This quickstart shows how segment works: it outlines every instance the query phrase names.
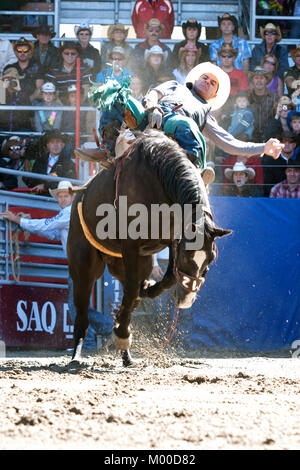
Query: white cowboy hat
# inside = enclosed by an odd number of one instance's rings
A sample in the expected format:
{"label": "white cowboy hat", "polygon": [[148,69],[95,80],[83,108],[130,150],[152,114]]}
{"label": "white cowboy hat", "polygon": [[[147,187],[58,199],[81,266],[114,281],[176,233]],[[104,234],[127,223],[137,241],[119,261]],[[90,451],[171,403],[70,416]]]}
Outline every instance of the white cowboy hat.
{"label": "white cowboy hat", "polygon": [[224,173],[226,178],[230,180],[232,177],[234,172],[245,172],[250,180],[254,178],[255,176],[255,171],[254,169],[250,167],[246,167],[244,163],[242,162],[236,162],[232,169],[228,168],[225,169]]}
{"label": "white cowboy hat", "polygon": [[85,30],[89,30],[91,35],[93,34],[93,27],[90,26],[88,21],[84,20],[84,21],[79,24],[81,25],[75,25],[74,30],[76,37],[80,31]]}
{"label": "white cowboy hat", "polygon": [[47,82],[43,84],[41,88],[41,91],[45,93],[55,93],[56,89],[55,85],[51,82]]}
{"label": "white cowboy hat", "polygon": [[164,63],[166,61],[168,54],[168,52],[163,50],[160,46],[156,45],[155,45],[150,48],[151,49],[146,49],[144,53],[144,58],[146,62],[149,56],[149,55],[154,54],[162,55]]}
{"label": "white cowboy hat", "polygon": [[220,67],[209,62],[205,62],[198,65],[191,70],[188,74],[185,80],[185,84],[190,83],[194,84],[196,80],[198,80],[201,75],[208,74],[213,74],[217,79],[219,83],[219,86],[216,97],[209,100],[208,102],[211,106],[211,110],[215,110],[218,109],[224,105],[230,93],[230,89],[231,87],[230,83],[230,79],[227,73],[223,71]]}
{"label": "white cowboy hat", "polygon": [[51,196],[57,200],[59,192],[64,191],[70,192],[69,191],[69,189],[73,189],[71,182],[67,181],[60,181],[57,188],[55,189],[49,189]]}

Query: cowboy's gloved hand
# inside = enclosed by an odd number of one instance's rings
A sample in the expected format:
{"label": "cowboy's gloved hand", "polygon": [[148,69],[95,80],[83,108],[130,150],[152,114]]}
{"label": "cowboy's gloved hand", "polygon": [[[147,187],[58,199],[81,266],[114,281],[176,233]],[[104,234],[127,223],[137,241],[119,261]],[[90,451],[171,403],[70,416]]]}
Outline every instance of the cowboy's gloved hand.
{"label": "cowboy's gloved hand", "polygon": [[157,127],[155,128],[160,129],[162,125],[162,121],[163,111],[158,107],[154,107],[156,108],[149,109],[148,112],[148,121],[150,125],[151,128]]}

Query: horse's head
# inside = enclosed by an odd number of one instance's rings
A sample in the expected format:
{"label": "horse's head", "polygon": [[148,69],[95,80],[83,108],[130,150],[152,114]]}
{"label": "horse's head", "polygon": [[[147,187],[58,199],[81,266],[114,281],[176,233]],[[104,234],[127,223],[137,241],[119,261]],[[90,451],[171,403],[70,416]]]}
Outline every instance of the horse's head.
{"label": "horse's head", "polygon": [[[189,241],[184,236],[178,245],[177,243],[174,264],[174,273],[177,282],[175,291],[176,303],[178,308],[190,308],[196,299],[196,294],[204,283],[206,275],[209,269],[209,265],[213,262],[217,255],[217,250],[215,238],[230,235],[232,231],[216,227],[211,220],[205,217],[202,231],[203,241],[201,249],[188,249],[188,245]],[[201,228],[196,223],[194,233],[201,232]]]}

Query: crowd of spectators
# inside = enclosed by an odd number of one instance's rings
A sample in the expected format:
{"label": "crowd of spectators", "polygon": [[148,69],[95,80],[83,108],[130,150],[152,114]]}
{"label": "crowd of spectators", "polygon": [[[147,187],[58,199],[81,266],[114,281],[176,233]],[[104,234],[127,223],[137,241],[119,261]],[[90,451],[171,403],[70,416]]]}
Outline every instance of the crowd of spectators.
{"label": "crowd of spectators", "polygon": [[[197,64],[209,61],[218,65],[228,74],[231,84],[231,92],[227,103],[213,114],[220,124],[238,139],[251,142],[265,142],[271,137],[277,138],[286,144],[279,159],[275,161],[268,156],[245,158],[227,154],[210,144],[208,158],[216,170],[216,183],[212,189],[213,194],[246,197],[264,196],[269,197],[300,198],[300,45],[291,46],[290,50],[281,43],[282,36],[280,22],[267,22],[259,27],[261,41],[251,49],[249,43],[238,35],[238,22],[234,16],[227,13],[218,18],[219,37],[208,44],[200,40],[201,23],[192,18],[182,24],[183,39],[169,47],[163,39],[171,38],[174,25],[174,12],[170,0],[152,2],[139,0],[133,11],[132,22],[137,38],[143,38],[134,46],[128,40],[128,29],[121,23],[112,24],[107,31],[107,37],[99,50],[92,44],[93,28],[86,20],[74,28],[75,40],[62,40],[57,46],[51,41],[56,34],[52,27],[42,23],[33,31],[33,41],[22,37],[14,41],[0,38],[0,167],[30,171],[69,178],[76,178],[76,170],[73,158],[75,125],[75,111],[59,110],[60,106],[76,106],[76,90],[79,66],[81,105],[88,105],[88,91],[92,83],[102,83],[111,77],[120,82],[130,77],[132,94],[140,102],[149,89],[170,79],[183,84],[187,75]],[[11,189],[22,186],[42,194],[51,189],[51,182],[0,174],[0,189]],[[96,114],[92,112],[81,112],[80,132],[91,135],[96,125]],[[33,106],[41,109],[19,110],[18,106]],[[17,106],[12,110],[1,109],[1,105]]]}

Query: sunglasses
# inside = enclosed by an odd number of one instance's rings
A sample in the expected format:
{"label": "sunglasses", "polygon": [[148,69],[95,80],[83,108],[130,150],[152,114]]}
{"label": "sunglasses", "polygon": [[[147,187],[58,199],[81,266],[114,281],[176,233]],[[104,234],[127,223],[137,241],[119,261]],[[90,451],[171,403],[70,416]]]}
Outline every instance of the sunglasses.
{"label": "sunglasses", "polygon": [[28,47],[27,49],[17,48],[17,52],[20,53],[26,53],[30,51],[30,50]]}
{"label": "sunglasses", "polygon": [[19,146],[15,145],[17,146],[11,146],[10,145],[9,150],[18,150],[22,148],[23,147]]}
{"label": "sunglasses", "polygon": [[123,58],[116,58],[112,57],[111,59],[114,61],[122,61],[125,59]]}
{"label": "sunglasses", "polygon": [[277,35],[277,32],[275,31],[267,31],[266,30],[265,35]]}
{"label": "sunglasses", "polygon": [[275,67],[275,62],[269,61],[270,60],[265,60],[265,62],[263,62],[271,65],[274,65]]}
{"label": "sunglasses", "polygon": [[63,52],[63,54],[69,56],[67,55],[72,56],[76,56],[77,54],[77,52]]}
{"label": "sunglasses", "polygon": [[224,58],[233,58],[234,56],[235,55],[225,54],[221,54],[221,57]]}

